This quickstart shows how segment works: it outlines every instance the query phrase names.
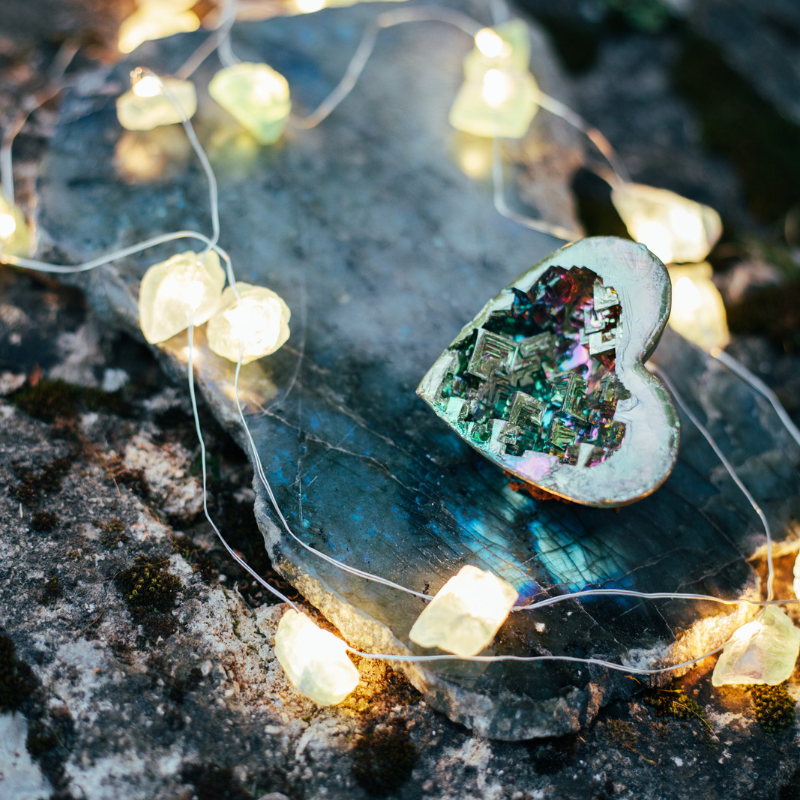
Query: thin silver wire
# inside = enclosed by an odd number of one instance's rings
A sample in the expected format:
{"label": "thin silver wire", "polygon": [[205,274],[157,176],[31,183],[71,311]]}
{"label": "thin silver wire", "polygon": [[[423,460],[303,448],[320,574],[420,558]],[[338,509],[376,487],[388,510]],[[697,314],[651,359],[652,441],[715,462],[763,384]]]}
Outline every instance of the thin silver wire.
{"label": "thin silver wire", "polygon": [[774,598],[774,582],[773,543],[770,525],[762,509],[740,478],[710,433],[686,404],[683,398],[663,371],[652,365],[652,370],[657,374],[670,391],[681,409],[698,429],[710,445],[733,480],[745,496],[760,519],[765,530],[767,545],[767,563],[768,569],[767,592],[767,599],[771,602]]}
{"label": "thin silver wire", "polygon": [[[190,78],[209,56],[216,51],[220,52],[219,49],[224,41],[229,41],[232,27],[236,19],[238,0],[228,0],[224,4],[224,9],[221,15],[218,27],[194,52],[175,73],[176,79],[185,80]],[[219,58],[222,62],[221,52]]]}
{"label": "thin silver wire", "polygon": [[402,662],[416,662],[465,661],[481,663],[512,662],[532,663],[550,661],[556,661],[598,666],[630,674],[651,675],[666,673],[691,666],[717,653],[725,647],[725,642],[714,649],[692,659],[671,666],[656,668],[646,668],[627,665],[596,658],[582,658],[556,655],[530,656],[501,655],[495,656],[463,656],[446,654],[426,655],[428,656],[367,653],[348,646],[347,650],[355,655],[365,658]]}
{"label": "thin silver wire", "polygon": [[259,453],[244,415],[239,396],[239,380],[241,360],[235,372],[234,387],[234,393],[239,417],[251,451],[255,470],[270,500],[272,506],[284,529],[292,539],[307,551],[313,554],[330,564],[346,572],[357,576],[398,590],[425,600],[432,600],[433,596],[415,591],[389,580],[344,564],[303,542],[291,529],[276,499],[272,488],[266,476]]}
{"label": "thin silver wire", "polygon": [[453,25],[473,38],[484,26],[462,13],[449,8],[432,6],[392,10],[379,14],[366,28],[358,46],[340,82],[312,113],[302,118],[291,115],[289,121],[298,128],[308,129],[314,128],[330,115],[335,109],[353,90],[374,49],[379,31],[398,25],[414,22],[437,21]]}
{"label": "thin silver wire", "polygon": [[760,379],[739,361],[720,349],[715,347],[710,354],[747,383],[769,401],[784,426],[795,441],[800,445],[800,431],[791,419],[775,393]]}
{"label": "thin silver wire", "polygon": [[545,233],[569,241],[574,241],[583,237],[582,233],[524,215],[519,214],[508,208],[505,199],[505,190],[502,160],[500,146],[500,140],[493,138],[492,143],[492,162],[493,196],[494,207],[500,215],[516,223],[533,230]]}
{"label": "thin silver wire", "polygon": [[[286,603],[299,613],[303,613],[296,604],[265,580],[242,559],[229,545],[209,513],[208,506],[206,451],[204,439],[201,428],[194,384],[193,357],[193,338],[194,322],[188,326],[188,383],[194,421],[197,435],[201,450],[201,457],[204,513],[206,518],[230,556],[258,582],[281,601]],[[242,358],[241,354],[237,366],[237,371],[241,366]]]}

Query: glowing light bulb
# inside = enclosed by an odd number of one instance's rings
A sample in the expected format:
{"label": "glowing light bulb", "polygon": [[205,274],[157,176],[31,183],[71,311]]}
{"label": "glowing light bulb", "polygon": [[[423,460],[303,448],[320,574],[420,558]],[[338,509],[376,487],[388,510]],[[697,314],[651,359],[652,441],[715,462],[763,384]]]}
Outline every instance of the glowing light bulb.
{"label": "glowing light bulb", "polygon": [[476,655],[490,643],[518,598],[518,593],[511,584],[495,575],[472,566],[465,566],[441,588],[429,605],[422,612],[409,633],[410,640],[423,647],[435,647],[466,657]]}
{"label": "glowing light bulb", "polygon": [[161,86],[158,79],[155,76],[147,75],[134,82],[132,89],[133,93],[138,97],[142,98],[153,97],[157,95],[161,92]]}
{"label": "glowing light bulb", "polygon": [[475,35],[475,44],[480,53],[488,58],[495,59],[511,48],[496,31],[490,28],[483,28]]}
{"label": "glowing light bulb", "polygon": [[118,49],[123,53],[130,53],[146,41],[167,37],[175,34],[197,30],[201,22],[194,12],[190,10],[196,0],[146,0],[140,2],[137,10],[122,22],[118,34]]}
{"label": "glowing light bulb", "polygon": [[8,239],[13,235],[17,228],[16,222],[13,216],[7,213],[0,214],[0,239]]}
{"label": "glowing light bulb", "polygon": [[713,672],[712,680],[713,686],[749,684],[761,684],[776,685],[788,680],[794,669],[800,650],[800,632],[785,613],[776,606],[768,606],[758,613],[753,621],[740,627],[726,644]]}
{"label": "glowing light bulb", "polygon": [[457,129],[481,137],[521,138],[527,131],[538,109],[538,86],[529,71],[530,46],[527,26],[519,19],[493,29],[484,29],[476,35],[474,48],[464,60],[465,81],[456,97],[450,112],[450,124]]}
{"label": "glowing light bulb", "polygon": [[209,85],[209,94],[262,144],[272,144],[280,138],[291,109],[288,83],[282,75],[265,64],[243,62],[223,69],[216,73]]}
{"label": "glowing light bulb", "polygon": [[[116,102],[117,114],[120,124],[128,130],[151,130],[157,127],[181,122],[181,117],[162,89],[159,79],[151,75],[146,75],[133,83],[132,89],[119,97]],[[192,82],[168,78],[162,78],[163,84],[189,119],[195,114],[197,107],[196,91]]]}
{"label": "glowing light bulb", "polygon": [[151,343],[163,342],[184,330],[191,324],[200,325],[206,322],[217,309],[221,301],[225,276],[216,253],[210,250],[201,263],[199,254],[189,251],[174,256],[149,268],[142,279],[139,294],[139,308],[140,324],[146,340]]}
{"label": "glowing light bulb", "polygon": [[219,308],[209,321],[207,329],[207,338],[210,349],[217,354],[234,362],[238,361],[241,351],[243,364],[273,353],[285,343],[289,336],[290,310],[284,301],[274,292],[268,289],[237,281],[238,299],[230,287],[226,288]]}
{"label": "glowing light bulb", "polygon": [[673,285],[672,306],[669,321],[669,325],[684,337],[708,352],[716,348],[724,349],[730,341],[726,313],[722,297],[711,279],[713,271],[710,265],[705,263],[693,265],[669,266],[669,272]]}
{"label": "glowing light bulb", "polygon": [[12,256],[29,256],[31,251],[31,235],[24,216],[19,207],[8,204],[0,194],[0,262],[3,255]]}
{"label": "glowing light bulb", "polygon": [[295,6],[300,13],[313,13],[323,9],[326,5],[325,0],[295,0]]}
{"label": "glowing light bulb", "polygon": [[508,81],[505,75],[498,69],[489,69],[484,76],[482,92],[484,100],[490,108],[496,108],[503,104],[509,97],[509,92]]}
{"label": "glowing light bulb", "polygon": [[345,699],[356,687],[359,681],[358,671],[348,656],[346,643],[329,632],[320,628],[306,615],[290,609],[282,617],[276,634],[274,652],[291,683],[298,692],[321,706],[335,705]]}
{"label": "glowing light bulb", "polygon": [[645,245],[664,262],[690,263],[703,261],[719,238],[722,228],[720,217],[714,209],[683,197],[671,191],[633,183],[625,183],[612,190],[612,201],[632,237],[637,241]]}

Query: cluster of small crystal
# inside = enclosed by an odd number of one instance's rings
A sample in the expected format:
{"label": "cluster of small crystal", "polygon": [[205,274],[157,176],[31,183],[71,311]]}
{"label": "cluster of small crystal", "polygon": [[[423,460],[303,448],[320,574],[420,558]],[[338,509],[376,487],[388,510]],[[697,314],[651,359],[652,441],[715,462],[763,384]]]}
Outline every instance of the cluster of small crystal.
{"label": "cluster of small crystal", "polygon": [[441,384],[435,401],[466,438],[480,448],[507,455],[522,456],[528,451],[547,453],[570,465],[578,464],[582,445],[594,445],[587,457],[584,449],[583,466],[599,464],[621,445],[625,431],[624,424],[613,420],[617,401],[625,391],[615,374],[615,347],[621,330],[619,297],[613,287],[607,287],[589,268],[551,266],[526,293],[516,288],[511,309],[493,312],[481,328],[453,347],[457,355]]}

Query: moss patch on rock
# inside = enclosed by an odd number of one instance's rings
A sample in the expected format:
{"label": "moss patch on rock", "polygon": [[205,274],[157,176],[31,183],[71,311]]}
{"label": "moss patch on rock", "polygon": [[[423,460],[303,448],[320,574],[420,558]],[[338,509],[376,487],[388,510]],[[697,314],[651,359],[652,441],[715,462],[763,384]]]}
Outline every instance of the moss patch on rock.
{"label": "moss patch on rock", "polygon": [[777,734],[791,727],[795,723],[796,701],[788,694],[786,682],[776,686],[756,685],[750,688],[756,718],[766,732],[773,735]]}
{"label": "moss patch on rock", "polygon": [[20,708],[37,686],[36,680],[30,667],[24,662],[17,659],[13,641],[7,636],[0,633],[0,712],[13,712]]}
{"label": "moss patch on rock", "polygon": [[143,626],[144,633],[155,640],[159,635],[165,638],[175,631],[175,622],[170,613],[175,604],[181,585],[179,580],[164,568],[165,562],[139,557],[134,565],[120,572],[114,581],[121,592],[135,621]]}

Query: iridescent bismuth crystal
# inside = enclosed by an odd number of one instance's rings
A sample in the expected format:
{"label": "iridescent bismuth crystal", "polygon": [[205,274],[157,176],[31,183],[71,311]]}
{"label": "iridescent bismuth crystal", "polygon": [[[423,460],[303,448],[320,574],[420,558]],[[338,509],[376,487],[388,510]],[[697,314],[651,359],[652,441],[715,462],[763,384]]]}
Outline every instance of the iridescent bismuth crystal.
{"label": "iridescent bismuth crystal", "polygon": [[669,475],[677,454],[679,419],[667,390],[643,365],[656,345],[670,312],[670,282],[664,265],[640,244],[610,237],[587,239],[561,249],[530,270],[485,306],[473,322],[466,326],[422,381],[418,393],[465,440],[508,472],[546,491],[588,505],[619,506],[651,493]]}

